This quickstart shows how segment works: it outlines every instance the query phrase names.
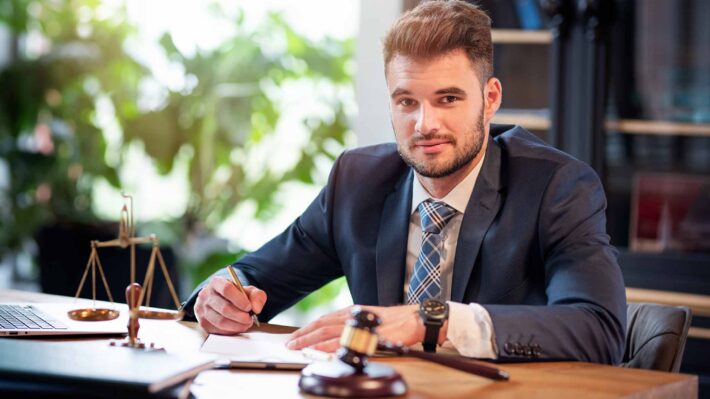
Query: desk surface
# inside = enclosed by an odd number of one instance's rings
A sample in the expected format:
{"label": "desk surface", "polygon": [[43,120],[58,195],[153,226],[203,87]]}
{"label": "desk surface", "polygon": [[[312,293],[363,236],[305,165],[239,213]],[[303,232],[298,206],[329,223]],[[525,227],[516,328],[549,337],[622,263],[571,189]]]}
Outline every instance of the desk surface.
{"label": "desk surface", "polygon": [[[405,358],[379,359],[375,361],[386,363],[397,369],[404,377],[408,385],[410,398],[470,398],[474,397],[501,398],[696,398],[698,394],[698,376],[678,374],[614,367],[580,362],[556,362],[505,364],[494,365],[510,373],[510,382],[496,382],[417,359]],[[237,391],[240,397],[290,398],[308,396],[299,394],[297,385],[299,372],[216,370],[201,373],[192,385],[192,393],[199,398],[216,398],[233,397]],[[141,320],[140,338],[147,342],[154,342],[169,352],[180,353],[196,353],[207,335],[194,323],[167,321]],[[10,290],[0,290],[0,302],[72,302],[74,298]],[[266,326],[270,331],[285,332],[284,327]],[[87,338],[94,340],[102,338]]]}

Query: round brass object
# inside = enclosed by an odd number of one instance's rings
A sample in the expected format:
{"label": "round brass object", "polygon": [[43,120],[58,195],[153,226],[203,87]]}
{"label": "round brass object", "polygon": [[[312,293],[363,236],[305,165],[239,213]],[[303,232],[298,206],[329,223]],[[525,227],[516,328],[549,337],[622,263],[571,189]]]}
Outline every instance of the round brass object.
{"label": "round brass object", "polygon": [[67,312],[69,318],[73,320],[80,321],[106,321],[115,319],[120,315],[119,311],[111,309],[101,308],[87,308],[85,309],[78,309],[72,310]]}
{"label": "round brass object", "polygon": [[151,310],[145,310],[143,309],[138,311],[139,318],[146,319],[171,320],[181,320],[183,317],[183,311]]}

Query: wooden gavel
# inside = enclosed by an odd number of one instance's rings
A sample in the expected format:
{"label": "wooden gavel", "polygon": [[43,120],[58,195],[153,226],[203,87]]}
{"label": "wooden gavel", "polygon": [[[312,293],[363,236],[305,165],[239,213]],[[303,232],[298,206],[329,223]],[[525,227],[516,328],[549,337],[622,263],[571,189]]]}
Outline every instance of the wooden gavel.
{"label": "wooden gavel", "polygon": [[340,342],[341,347],[336,353],[338,359],[354,368],[357,374],[362,374],[368,362],[368,357],[373,355],[377,349],[378,337],[375,330],[381,323],[381,319],[374,313],[356,307],[352,313],[352,318],[346,322],[346,325],[341,335]]}
{"label": "wooden gavel", "polygon": [[353,311],[353,317],[347,322],[340,341],[341,347],[336,353],[338,358],[355,369],[357,373],[361,373],[368,362],[368,357],[373,355],[376,351],[385,352],[399,356],[409,356],[429,361],[462,371],[495,380],[504,381],[509,379],[509,374],[504,371],[473,361],[453,356],[425,352],[411,349],[405,346],[379,340],[375,330],[381,323],[381,319],[375,314],[356,307]]}

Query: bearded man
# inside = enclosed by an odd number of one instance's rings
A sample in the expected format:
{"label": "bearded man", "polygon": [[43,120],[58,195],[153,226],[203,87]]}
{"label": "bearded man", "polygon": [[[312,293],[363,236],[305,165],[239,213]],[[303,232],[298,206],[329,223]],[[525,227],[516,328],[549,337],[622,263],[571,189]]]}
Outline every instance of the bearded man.
{"label": "bearded man", "polygon": [[[266,321],[333,279],[345,275],[354,302],[378,314],[384,321],[377,331],[381,338],[407,345],[422,344],[429,352],[441,345],[450,346],[464,356],[505,361],[567,359],[614,364],[620,361],[624,348],[626,302],[622,276],[606,231],[606,199],[600,180],[589,166],[550,146],[518,126],[492,125],[491,120],[502,102],[502,83],[493,76],[493,52],[489,17],[477,7],[462,1],[427,1],[400,17],[384,39],[385,74],[396,143],[346,150],[335,163],[326,186],[298,219],[273,240],[233,264],[246,286],[246,296],[234,288],[223,269],[200,286],[184,306],[208,333],[234,334],[251,328],[250,310]],[[293,349],[308,347],[328,351],[336,350],[350,308],[326,315],[296,331],[288,345]]]}

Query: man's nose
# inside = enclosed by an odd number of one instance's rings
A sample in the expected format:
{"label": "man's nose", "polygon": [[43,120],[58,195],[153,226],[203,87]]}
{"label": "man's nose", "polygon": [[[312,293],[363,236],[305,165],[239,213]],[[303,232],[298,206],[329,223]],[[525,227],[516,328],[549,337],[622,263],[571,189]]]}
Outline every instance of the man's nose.
{"label": "man's nose", "polygon": [[440,123],[439,116],[435,109],[426,103],[421,103],[417,120],[415,127],[416,132],[423,135],[428,135],[433,134],[438,132],[440,128]]}

